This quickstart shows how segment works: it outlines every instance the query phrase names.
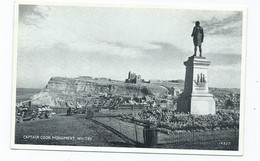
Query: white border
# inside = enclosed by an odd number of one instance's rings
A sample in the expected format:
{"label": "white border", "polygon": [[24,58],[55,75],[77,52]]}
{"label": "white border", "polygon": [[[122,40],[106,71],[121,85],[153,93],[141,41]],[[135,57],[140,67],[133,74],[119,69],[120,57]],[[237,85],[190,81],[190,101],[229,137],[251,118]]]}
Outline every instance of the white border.
{"label": "white border", "polygon": [[[16,1],[14,8],[14,35],[13,58],[12,97],[12,111],[11,134],[11,148],[14,149],[42,150],[52,150],[75,151],[103,152],[112,152],[135,153],[147,153],[170,154],[194,154],[217,155],[243,155],[244,135],[244,120],[245,90],[246,50],[246,44],[247,22],[247,8],[244,6],[240,6],[234,7],[225,5],[225,7],[216,5],[212,6],[206,5],[201,6],[194,5],[190,5],[156,4],[109,4],[79,3],[43,2],[30,2]],[[243,20],[242,43],[242,50],[241,71],[240,106],[240,111],[239,146],[239,151],[215,150],[200,150],[168,149],[146,148],[132,148],[110,147],[103,147],[81,146],[69,146],[39,145],[35,145],[15,144],[15,116],[16,94],[16,87],[17,65],[17,53],[18,31],[19,4],[36,5],[44,5],[67,6],[75,6],[98,7],[124,7],[128,8],[132,7],[137,8],[158,8],[181,9],[185,9],[218,10],[222,10],[243,11]]]}

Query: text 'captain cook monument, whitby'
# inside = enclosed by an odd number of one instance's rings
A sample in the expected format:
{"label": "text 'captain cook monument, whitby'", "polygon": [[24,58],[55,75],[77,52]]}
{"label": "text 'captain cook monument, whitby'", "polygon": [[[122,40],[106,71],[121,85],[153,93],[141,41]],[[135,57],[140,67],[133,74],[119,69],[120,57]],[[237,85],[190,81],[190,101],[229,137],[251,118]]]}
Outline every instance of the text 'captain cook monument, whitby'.
{"label": "text 'captain cook monument, whitby'", "polygon": [[[213,95],[209,93],[208,86],[208,68],[211,62],[204,57],[202,57],[202,51],[201,44],[203,43],[204,37],[204,33],[199,21],[197,21],[194,28],[191,36],[193,37],[194,49],[194,55],[188,58],[188,59],[184,64],[186,67],[184,90],[182,94],[180,96],[177,103],[177,110],[181,112],[188,112],[192,114],[206,115],[209,114],[215,114],[215,100],[213,99]],[[199,47],[200,56],[197,56],[197,47]]]}

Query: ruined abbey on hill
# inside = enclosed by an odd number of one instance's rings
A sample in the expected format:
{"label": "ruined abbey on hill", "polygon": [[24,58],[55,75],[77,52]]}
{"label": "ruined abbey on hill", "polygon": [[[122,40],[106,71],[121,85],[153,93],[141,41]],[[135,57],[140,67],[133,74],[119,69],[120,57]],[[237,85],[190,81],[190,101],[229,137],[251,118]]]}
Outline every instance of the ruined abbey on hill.
{"label": "ruined abbey on hill", "polygon": [[128,76],[128,77],[125,81],[125,83],[132,83],[136,84],[141,83],[150,83],[150,81],[146,81],[143,79],[141,79],[141,75],[136,75],[138,74],[132,73],[130,70]]}

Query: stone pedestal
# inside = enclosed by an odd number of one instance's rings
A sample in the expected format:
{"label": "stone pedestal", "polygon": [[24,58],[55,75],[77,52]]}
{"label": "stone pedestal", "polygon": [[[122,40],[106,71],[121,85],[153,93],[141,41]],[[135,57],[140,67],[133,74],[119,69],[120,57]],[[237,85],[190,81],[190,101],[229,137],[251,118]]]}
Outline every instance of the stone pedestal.
{"label": "stone pedestal", "polygon": [[208,68],[211,62],[205,59],[207,58],[203,57],[191,56],[184,64],[186,67],[186,71],[184,89],[183,93],[180,96],[177,103],[177,111],[182,112],[194,114],[204,115],[211,114],[215,114],[215,100],[213,99],[213,95],[209,93],[208,88]]}

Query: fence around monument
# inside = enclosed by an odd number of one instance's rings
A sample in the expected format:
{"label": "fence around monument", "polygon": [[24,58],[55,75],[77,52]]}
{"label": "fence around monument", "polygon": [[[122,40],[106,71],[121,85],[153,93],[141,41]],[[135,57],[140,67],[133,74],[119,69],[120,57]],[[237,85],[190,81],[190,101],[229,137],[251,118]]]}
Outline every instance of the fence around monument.
{"label": "fence around monument", "polygon": [[[162,128],[158,128],[157,133],[157,144],[171,144],[185,142],[209,141],[234,141],[238,140],[239,133],[239,129],[224,129],[220,130],[200,131],[193,130],[189,131],[177,131],[170,133],[169,134],[163,131],[162,132]],[[114,130],[134,142],[144,144],[144,132],[143,134],[144,127],[135,123],[128,122],[123,120],[121,120],[115,117],[94,117],[93,120],[97,121],[102,124]]]}
{"label": "fence around monument", "polygon": [[123,121],[116,118],[110,117],[95,117],[94,120],[99,122],[100,123],[109,127],[123,135],[127,138],[135,142],[140,143],[144,143],[143,132],[143,126],[137,125],[136,124]]}
{"label": "fence around monument", "polygon": [[214,131],[215,130],[205,131],[196,131],[196,130],[180,132],[175,132],[171,134],[167,134],[160,132],[158,132],[158,144],[169,144],[183,142],[189,142],[208,141],[225,141],[229,140],[231,141],[235,141],[237,140],[239,135],[238,130],[234,129],[226,129],[222,130],[218,130]]}

